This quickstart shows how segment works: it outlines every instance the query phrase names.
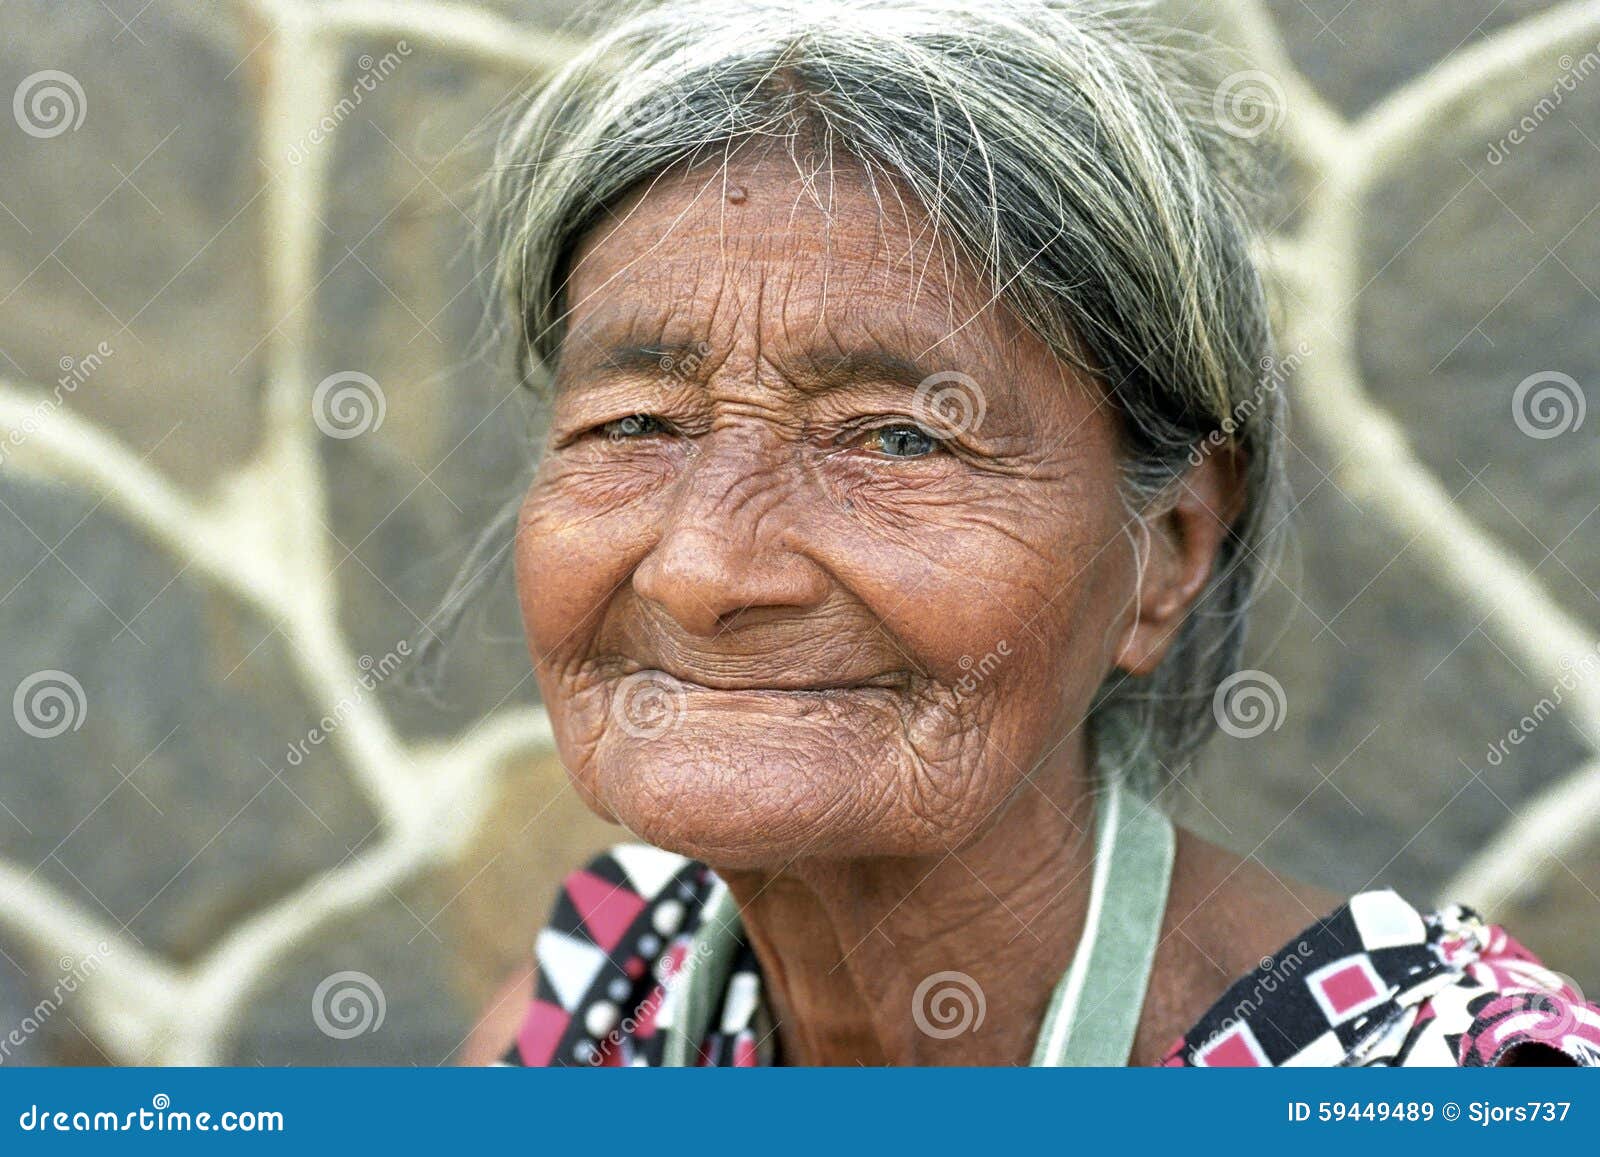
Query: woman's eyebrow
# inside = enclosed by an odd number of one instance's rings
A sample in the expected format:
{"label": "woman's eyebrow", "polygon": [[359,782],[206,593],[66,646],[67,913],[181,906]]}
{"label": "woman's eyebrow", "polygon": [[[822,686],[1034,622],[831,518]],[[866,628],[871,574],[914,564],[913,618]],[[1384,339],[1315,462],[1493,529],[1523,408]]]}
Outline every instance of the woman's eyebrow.
{"label": "woman's eyebrow", "polygon": [[596,369],[628,372],[651,371],[690,373],[692,368],[703,364],[710,349],[703,343],[667,342],[620,345],[603,350]]}
{"label": "woman's eyebrow", "polygon": [[[720,359],[711,358],[711,349],[703,342],[656,341],[641,343],[626,342],[610,346],[589,346],[585,353],[564,360],[556,379],[558,392],[562,385],[591,384],[621,378],[668,377],[684,384],[702,385]],[[890,385],[914,391],[936,371],[914,360],[882,349],[868,348],[840,353],[835,350],[809,352],[783,359],[785,376],[806,393],[822,393],[867,385]]]}
{"label": "woman's eyebrow", "polygon": [[915,390],[934,372],[913,359],[874,348],[813,356],[798,376],[803,387],[819,391],[839,389],[867,384],[888,384]]}
{"label": "woman's eyebrow", "polygon": [[557,392],[565,386],[616,379],[665,376],[691,384],[700,384],[709,369],[708,361],[709,347],[703,342],[679,342],[656,341],[641,343],[626,342],[605,347],[588,341],[577,351],[562,358],[556,377]]}

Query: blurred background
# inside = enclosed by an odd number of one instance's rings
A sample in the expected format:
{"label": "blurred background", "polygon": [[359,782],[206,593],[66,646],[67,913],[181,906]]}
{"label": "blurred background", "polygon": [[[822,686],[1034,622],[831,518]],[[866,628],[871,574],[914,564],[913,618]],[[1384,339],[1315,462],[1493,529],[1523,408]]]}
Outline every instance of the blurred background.
{"label": "blurred background", "polygon": [[[487,326],[475,188],[503,118],[582,37],[598,6],[521,0],[479,4],[0,0],[0,461],[0,765],[0,1063],[450,1064],[506,977],[524,965],[559,875],[622,834],[587,815],[549,752],[506,570],[463,624],[429,693],[400,675],[477,535],[526,476],[540,418],[511,386],[507,350]],[[1285,232],[1346,215],[1332,251],[1284,245],[1286,331],[1306,339],[1292,372],[1293,547],[1260,606],[1250,662],[1266,714],[1237,718],[1169,802],[1189,824],[1278,870],[1345,892],[1387,883],[1420,902],[1460,898],[1483,906],[1591,995],[1600,994],[1600,811],[1584,767],[1598,749],[1599,413],[1584,420],[1585,390],[1600,381],[1600,16],[1591,2],[1270,0],[1261,6],[1170,3],[1173,22],[1199,28],[1243,12],[1239,131],[1282,153],[1274,217]],[[1381,162],[1351,193],[1348,154],[1316,143],[1374,108],[1415,133],[1381,140]],[[1317,279],[1337,273],[1355,288],[1339,317],[1350,343],[1316,328]],[[1428,109],[1382,103],[1406,85],[1505,88]],[[1532,44],[1497,71],[1470,66],[1485,46]],[[1342,409],[1341,377],[1356,380],[1365,406]]]}

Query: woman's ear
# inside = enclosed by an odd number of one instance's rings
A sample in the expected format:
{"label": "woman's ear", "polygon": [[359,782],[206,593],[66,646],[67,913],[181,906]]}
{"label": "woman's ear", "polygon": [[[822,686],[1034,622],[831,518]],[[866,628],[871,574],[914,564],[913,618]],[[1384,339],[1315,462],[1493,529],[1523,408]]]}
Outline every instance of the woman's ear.
{"label": "woman's ear", "polygon": [[1244,507],[1246,492],[1246,464],[1243,452],[1223,446],[1214,448],[1173,482],[1171,491],[1146,520],[1147,533],[1139,548],[1144,561],[1138,577],[1138,596],[1114,659],[1115,665],[1135,677],[1152,673],[1163,659],[1187,614],[1209,580],[1223,543]]}

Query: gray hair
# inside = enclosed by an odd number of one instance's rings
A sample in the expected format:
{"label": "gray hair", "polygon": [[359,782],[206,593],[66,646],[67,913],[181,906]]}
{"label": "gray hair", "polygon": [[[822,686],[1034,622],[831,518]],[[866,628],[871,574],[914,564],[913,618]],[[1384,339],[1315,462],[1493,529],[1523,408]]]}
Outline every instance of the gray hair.
{"label": "gray hair", "polygon": [[1144,680],[1117,674],[1101,689],[1088,719],[1100,769],[1133,774],[1150,791],[1187,763],[1216,726],[1212,695],[1240,660],[1247,607],[1263,574],[1280,503],[1279,392],[1260,378],[1273,365],[1269,319],[1244,198],[1253,170],[1198,74],[1203,55],[1148,19],[1145,6],[1071,0],[687,0],[637,12],[602,34],[542,90],[505,136],[488,194],[501,225],[498,259],[511,316],[523,339],[523,371],[536,378],[552,368],[564,334],[563,278],[572,247],[620,197],[672,168],[719,160],[742,141],[766,139],[845,158],[919,201],[943,241],[954,244],[1059,358],[1094,373],[1122,415],[1124,486],[1137,558],[1149,543],[1143,519],[1167,502],[1200,455],[1224,444],[1246,462],[1246,499],[1205,589],[1157,671]]}

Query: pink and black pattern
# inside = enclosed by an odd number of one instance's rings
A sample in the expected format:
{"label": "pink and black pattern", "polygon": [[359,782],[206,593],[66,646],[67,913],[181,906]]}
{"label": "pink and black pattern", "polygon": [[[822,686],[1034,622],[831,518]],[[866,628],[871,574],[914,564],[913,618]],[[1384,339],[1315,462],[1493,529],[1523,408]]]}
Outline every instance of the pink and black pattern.
{"label": "pink and black pattern", "polygon": [[[1363,892],[1239,979],[1167,1053],[1166,1066],[1494,1066],[1510,1064],[1600,1065],[1600,1011],[1501,929],[1459,906],[1424,915],[1390,890]],[[623,845],[567,877],[549,923],[537,938],[538,986],[505,1064],[532,1066],[660,1066],[667,1032],[678,1016],[682,987],[674,983],[720,882],[704,865],[643,845]],[[754,953],[741,937],[710,1028],[699,1047],[700,1065],[749,1066],[781,1063]]]}
{"label": "pink and black pattern", "polygon": [[[642,845],[622,845],[566,877],[549,922],[536,938],[537,988],[505,1063],[522,1066],[660,1066],[667,1028],[677,1014],[680,994],[672,982],[681,968],[714,888],[720,885],[709,869],[685,858]],[[741,943],[724,997],[723,1017],[701,1046],[701,1064],[750,1065],[757,1063],[756,1014],[760,1005],[759,980],[751,950]]]}
{"label": "pink and black pattern", "polygon": [[1582,995],[1498,927],[1487,925],[1469,909],[1454,907],[1424,916],[1390,890],[1362,893],[1242,978],[1170,1049],[1164,1063],[1170,1066],[1494,1066],[1506,1064],[1600,1064],[1600,1012],[1583,1002]]}

